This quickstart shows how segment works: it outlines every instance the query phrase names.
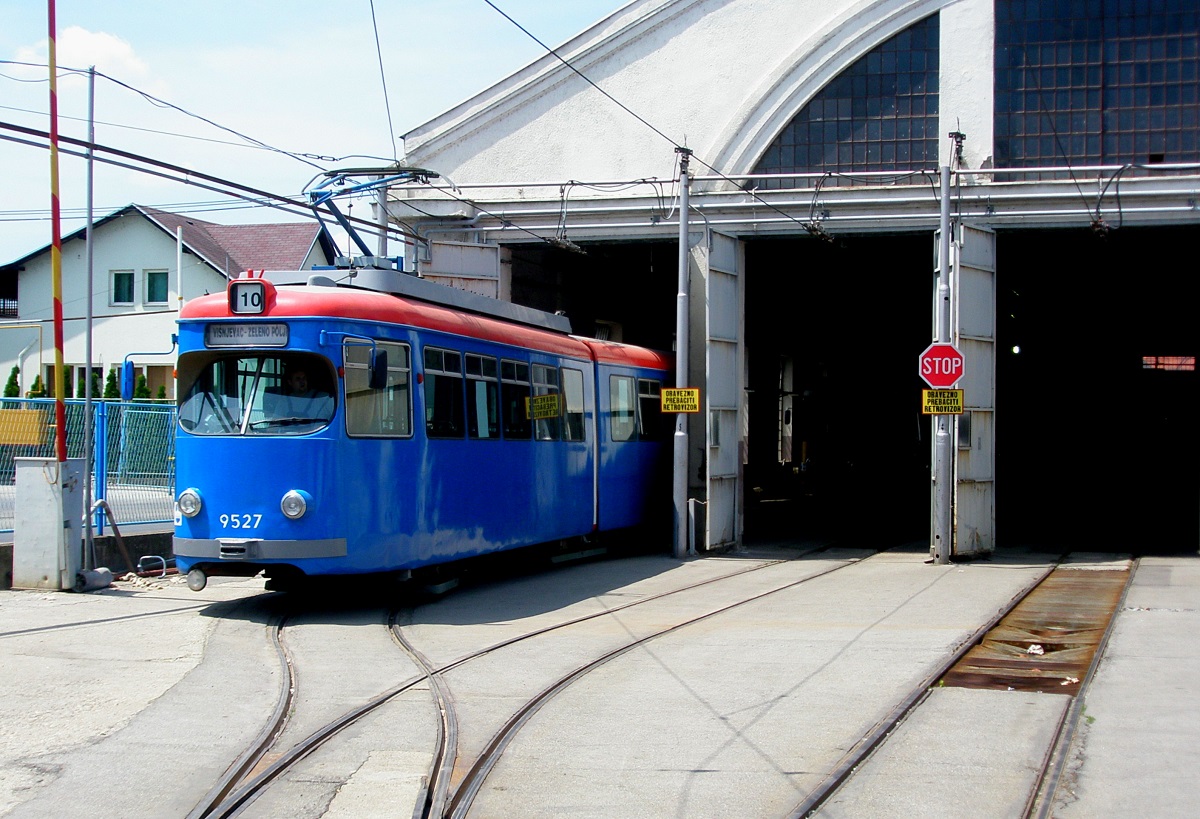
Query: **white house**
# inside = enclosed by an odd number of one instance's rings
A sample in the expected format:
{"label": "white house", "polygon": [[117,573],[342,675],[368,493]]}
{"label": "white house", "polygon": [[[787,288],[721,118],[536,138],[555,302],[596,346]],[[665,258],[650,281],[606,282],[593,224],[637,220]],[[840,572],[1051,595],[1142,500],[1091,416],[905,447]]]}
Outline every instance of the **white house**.
{"label": "white house", "polygon": [[[145,375],[152,397],[163,387],[167,398],[174,398],[172,334],[176,332],[176,315],[185,300],[224,289],[227,279],[249,269],[306,269],[331,263],[335,250],[326,232],[316,223],[223,225],[131,204],[95,222],[93,249],[93,366],[103,373],[122,364],[130,353],[136,370]],[[37,374],[50,392],[54,389],[54,344],[51,257],[49,245],[0,268],[8,296],[17,300],[16,318],[0,321],[0,370],[6,376],[17,363],[23,392],[29,390]],[[85,228],[62,239],[62,288],[65,365],[70,394],[77,394],[86,359],[87,268]]]}
{"label": "white house", "polygon": [[[1194,311],[1200,295],[1193,250],[1200,232],[1200,10],[1195,2],[1064,2],[1060,0],[634,0],[544,56],[405,135],[406,161],[454,182],[391,188],[390,214],[424,238],[404,254],[417,271],[437,273],[433,240],[500,245],[515,301],[568,314],[581,334],[621,328],[625,340],[667,348],[675,342],[681,147],[692,150],[684,264],[690,289],[688,384],[702,389],[703,409],[689,422],[688,496],[701,500],[700,546],[733,544],[755,526],[836,539],[870,536],[875,543],[920,541],[929,532],[932,420],[924,416],[917,356],[943,330],[965,355],[964,412],[951,418],[955,553],[986,553],[1000,543],[1116,547],[1137,542],[1195,550],[1200,536],[1200,438],[1193,420],[1199,398]],[[942,259],[937,238],[943,202],[949,204],[953,242]],[[939,266],[951,288],[947,304],[934,290]],[[934,323],[945,302],[950,327]]]}

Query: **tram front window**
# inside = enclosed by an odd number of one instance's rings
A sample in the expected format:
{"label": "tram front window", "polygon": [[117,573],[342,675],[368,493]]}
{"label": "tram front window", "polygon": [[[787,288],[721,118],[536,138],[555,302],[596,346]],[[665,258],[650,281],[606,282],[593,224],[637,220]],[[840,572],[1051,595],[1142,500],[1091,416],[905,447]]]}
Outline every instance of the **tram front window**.
{"label": "tram front window", "polygon": [[323,357],[307,354],[215,354],[206,352],[181,355],[178,367],[180,390],[183,397],[179,407],[179,424],[185,431],[199,435],[294,435],[312,432],[327,425],[333,416],[336,405],[334,386],[336,382],[330,362]]}

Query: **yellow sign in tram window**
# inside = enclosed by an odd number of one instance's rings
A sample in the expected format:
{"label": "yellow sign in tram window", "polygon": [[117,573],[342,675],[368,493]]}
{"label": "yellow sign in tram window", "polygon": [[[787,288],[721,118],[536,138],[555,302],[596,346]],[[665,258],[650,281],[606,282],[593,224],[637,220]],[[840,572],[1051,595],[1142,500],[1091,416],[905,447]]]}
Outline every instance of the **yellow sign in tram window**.
{"label": "yellow sign in tram window", "polygon": [[664,388],[661,392],[661,410],[665,413],[696,413],[700,411],[699,388]]}
{"label": "yellow sign in tram window", "polygon": [[922,393],[922,413],[926,415],[954,414],[959,415],[963,414],[964,394],[963,389],[924,389]]}
{"label": "yellow sign in tram window", "polygon": [[559,416],[559,394],[547,394],[526,399],[527,417],[536,420],[555,418]]}

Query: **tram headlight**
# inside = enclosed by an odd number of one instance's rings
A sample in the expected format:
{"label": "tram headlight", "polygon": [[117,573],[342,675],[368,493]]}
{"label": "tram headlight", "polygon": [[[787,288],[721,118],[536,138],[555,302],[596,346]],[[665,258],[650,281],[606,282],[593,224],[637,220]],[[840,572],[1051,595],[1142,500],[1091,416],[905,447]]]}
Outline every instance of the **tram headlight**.
{"label": "tram headlight", "polygon": [[186,488],[180,495],[178,499],[178,506],[181,514],[186,517],[191,518],[196,516],[201,511],[202,505],[202,500],[198,490],[191,488]]}
{"label": "tram headlight", "polygon": [[301,518],[306,512],[311,499],[307,492],[295,490],[291,490],[284,495],[281,501],[280,507],[283,514],[288,518],[294,520]]}

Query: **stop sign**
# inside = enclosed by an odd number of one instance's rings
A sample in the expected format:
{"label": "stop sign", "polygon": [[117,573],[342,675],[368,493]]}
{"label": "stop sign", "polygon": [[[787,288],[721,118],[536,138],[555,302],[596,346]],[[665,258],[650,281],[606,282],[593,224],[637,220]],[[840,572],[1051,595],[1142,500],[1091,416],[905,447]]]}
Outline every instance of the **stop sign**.
{"label": "stop sign", "polygon": [[933,343],[919,355],[919,374],[932,388],[948,388],[957,383],[964,373],[964,357],[951,343]]}

